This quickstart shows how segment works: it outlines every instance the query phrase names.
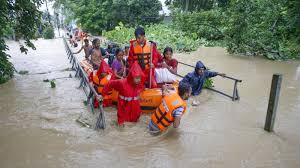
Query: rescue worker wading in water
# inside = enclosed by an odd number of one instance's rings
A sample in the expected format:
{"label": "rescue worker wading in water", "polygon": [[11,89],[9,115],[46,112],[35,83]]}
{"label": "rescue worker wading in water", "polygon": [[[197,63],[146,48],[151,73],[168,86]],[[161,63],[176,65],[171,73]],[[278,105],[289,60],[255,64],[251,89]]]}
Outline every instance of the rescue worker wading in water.
{"label": "rescue worker wading in water", "polygon": [[131,67],[131,68],[127,77],[122,79],[116,80],[112,80],[104,87],[103,91],[103,95],[107,95],[113,89],[114,89],[119,92],[118,103],[118,112],[117,110],[118,124],[123,126],[124,122],[137,122],[140,116],[141,112],[139,96],[142,91],[143,91],[144,87],[144,76],[143,72],[141,68],[137,62],[135,62]]}
{"label": "rescue worker wading in water", "polygon": [[173,123],[173,128],[178,128],[180,124],[181,116],[185,113],[186,109],[186,104],[185,100],[187,100],[190,96],[191,92],[191,88],[189,84],[187,83],[181,83],[178,88],[178,93],[163,93],[165,94],[162,100],[162,102],[153,114],[152,113],[151,119],[149,123],[149,127],[150,133],[155,134],[157,134],[164,131],[168,128],[169,125]]}
{"label": "rescue worker wading in water", "polygon": [[[130,46],[128,59],[129,69],[133,64],[134,62],[138,62],[138,63],[141,67],[145,75],[145,81],[149,86],[150,72],[150,66],[152,66],[152,70],[151,75],[152,75],[151,80],[151,88],[156,88],[157,86],[154,75],[154,67],[156,66],[159,59],[157,58],[160,58],[160,54],[158,53],[156,48],[156,44],[146,40],[145,36],[145,32],[143,28],[142,27],[138,27],[135,31],[135,36],[136,40],[134,40],[130,41]],[[151,51],[152,53],[152,63],[150,63],[151,61]]]}

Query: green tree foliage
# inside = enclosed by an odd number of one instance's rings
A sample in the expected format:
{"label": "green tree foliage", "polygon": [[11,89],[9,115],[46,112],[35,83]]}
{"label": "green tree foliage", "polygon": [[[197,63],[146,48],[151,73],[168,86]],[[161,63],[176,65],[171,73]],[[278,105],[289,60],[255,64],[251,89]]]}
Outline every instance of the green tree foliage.
{"label": "green tree foliage", "polygon": [[[0,84],[5,82],[10,79],[13,75],[14,71],[13,65],[8,60],[9,56],[4,52],[9,49],[6,44],[4,39],[6,35],[8,28],[14,33],[16,39],[23,39],[25,40],[24,44],[28,47],[35,49],[33,43],[31,43],[30,39],[34,38],[37,28],[40,23],[41,12],[37,9],[41,4],[42,0],[26,0],[18,1],[4,0],[0,0],[0,59]],[[22,44],[20,47],[20,51],[27,53],[28,50]]]}
{"label": "green tree foliage", "polygon": [[274,0],[270,1],[266,0],[231,0],[230,3],[224,3],[221,7],[215,6],[209,10],[203,10],[183,13],[175,12],[174,18],[174,22],[176,26],[185,32],[192,32],[197,34],[198,38],[204,38],[210,41],[223,40],[229,52],[236,53],[243,53],[249,55],[263,55],[270,59],[300,58],[300,9],[300,1],[296,0]]}
{"label": "green tree foliage", "polygon": [[217,9],[213,9],[215,10],[209,10],[201,12],[185,13],[174,13],[173,17],[173,21],[175,25],[175,27],[177,27],[185,32],[190,32],[188,33],[193,34],[200,38],[203,38],[209,40],[219,40],[224,38],[224,34],[223,21],[225,20],[219,19],[222,17],[222,13]]}
{"label": "green tree foliage", "polygon": [[[126,26],[130,26],[143,25],[159,22],[161,19],[159,15],[159,11],[161,10],[161,4],[159,0],[103,0],[92,0],[88,1],[84,0],[59,0],[56,4],[61,4],[64,8],[66,10],[72,11],[73,15],[72,18],[76,20],[79,25],[84,29],[92,33],[97,34],[101,34],[103,30],[111,30],[115,28],[118,24],[120,22],[126,23]],[[70,18],[67,19],[70,20]]]}
{"label": "green tree foliage", "polygon": [[170,6],[174,8],[180,9],[182,11],[189,12],[193,11],[208,10],[212,9],[212,8],[217,6],[222,7],[227,5],[229,0],[167,0],[165,1],[166,5]]}

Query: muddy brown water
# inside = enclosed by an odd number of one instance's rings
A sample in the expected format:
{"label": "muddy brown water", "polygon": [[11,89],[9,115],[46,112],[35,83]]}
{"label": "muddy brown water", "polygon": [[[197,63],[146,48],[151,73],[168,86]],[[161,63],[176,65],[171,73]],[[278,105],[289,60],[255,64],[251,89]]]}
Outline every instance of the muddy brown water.
{"label": "muddy brown water", "polygon": [[[154,137],[148,134],[147,127],[149,116],[143,115],[138,124],[128,124],[123,128],[117,128],[114,123],[116,119],[116,111],[113,107],[106,109],[107,129],[103,131],[95,131],[81,126],[74,121],[80,116],[88,117],[92,112],[83,103],[85,96],[84,92],[78,88],[79,80],[75,78],[56,79],[56,88],[52,89],[49,84],[42,80],[69,76],[70,72],[74,77],[74,71],[61,71],[70,67],[64,48],[62,39],[42,40],[35,41],[37,51],[30,51],[28,55],[20,54],[17,43],[9,41],[11,59],[17,70],[29,70],[29,75],[16,75],[12,80],[0,86],[0,168],[19,167],[23,168],[44,167],[162,167],[224,167],[228,168],[237,167],[245,168],[262,167],[276,168],[276,167],[300,168],[300,61],[270,61],[262,58],[235,56],[229,54],[222,48],[201,48],[197,51],[190,54],[175,54],[176,59],[193,65],[197,60],[201,60],[210,68],[244,80],[239,86],[241,101],[233,102],[228,98],[214,92],[204,90],[201,96],[191,98],[188,103],[196,99],[202,103],[197,107],[188,106],[188,112],[183,118],[180,128],[176,130],[171,128],[166,134]],[[268,100],[271,79],[273,73],[283,73],[283,80],[275,128],[275,133],[268,133],[263,130]],[[233,87],[232,81],[217,77],[213,80],[215,87],[231,94]],[[185,74],[193,69],[179,65],[179,74]],[[41,72],[50,72],[43,74],[36,74]]]}

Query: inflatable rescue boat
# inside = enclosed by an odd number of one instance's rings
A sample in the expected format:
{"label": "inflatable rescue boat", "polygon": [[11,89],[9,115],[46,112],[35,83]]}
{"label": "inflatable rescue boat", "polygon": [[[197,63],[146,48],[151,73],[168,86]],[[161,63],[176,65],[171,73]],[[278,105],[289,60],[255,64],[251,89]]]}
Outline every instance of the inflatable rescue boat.
{"label": "inflatable rescue boat", "polygon": [[[162,89],[160,88],[154,88],[150,89],[146,88],[140,95],[140,103],[141,109],[143,113],[151,113],[155,111],[155,110],[160,104],[162,100]],[[80,64],[84,70],[86,72],[88,76],[93,72],[93,68],[91,64],[88,62],[89,61],[85,59],[80,62]],[[118,92],[114,90],[112,92],[112,98],[113,104],[117,104],[118,98]],[[176,82],[172,84],[172,85],[174,89],[173,90],[169,90],[169,92],[177,92],[178,84],[178,82]]]}

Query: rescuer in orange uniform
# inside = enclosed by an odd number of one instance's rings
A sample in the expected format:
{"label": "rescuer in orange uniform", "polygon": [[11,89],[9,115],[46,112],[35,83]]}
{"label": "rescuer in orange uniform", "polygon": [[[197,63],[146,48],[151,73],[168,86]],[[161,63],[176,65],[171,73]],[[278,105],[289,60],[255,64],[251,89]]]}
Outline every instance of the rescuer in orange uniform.
{"label": "rescuer in orange uniform", "polygon": [[189,84],[187,83],[181,83],[178,88],[178,93],[172,93],[164,95],[162,102],[153,114],[152,113],[151,119],[149,123],[149,128],[150,132],[155,134],[158,133],[165,131],[168,127],[170,125],[173,123],[173,127],[175,128],[179,127],[181,118],[184,113],[185,113],[186,109],[186,104],[185,100],[187,100],[190,96],[191,92],[191,88]]}
{"label": "rescuer in orange uniform", "polygon": [[[156,88],[157,84],[154,75],[154,69],[157,64],[160,57],[161,57],[158,51],[157,50],[156,45],[154,42],[148,41],[145,37],[145,31],[142,27],[138,27],[135,31],[135,36],[136,40],[134,40],[130,41],[130,46],[128,60],[129,68],[131,67],[134,62],[139,62],[138,63],[141,67],[145,75],[145,82],[149,87],[150,83],[149,81],[150,79],[150,75],[152,75],[151,78],[151,88]],[[152,71],[150,74],[151,65],[152,67]],[[152,62],[151,64],[151,60],[152,58]]]}

